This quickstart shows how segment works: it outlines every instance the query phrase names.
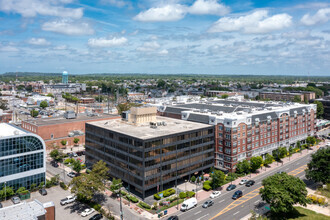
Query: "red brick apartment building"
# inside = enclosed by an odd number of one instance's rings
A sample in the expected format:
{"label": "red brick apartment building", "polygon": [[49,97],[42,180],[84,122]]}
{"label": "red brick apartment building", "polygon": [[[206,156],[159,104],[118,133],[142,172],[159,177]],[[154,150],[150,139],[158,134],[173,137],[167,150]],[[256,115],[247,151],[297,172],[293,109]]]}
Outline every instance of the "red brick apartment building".
{"label": "red brick apartment building", "polygon": [[45,142],[48,151],[55,146],[64,147],[61,143],[62,140],[67,140],[67,146],[74,146],[74,141],[73,143],[74,138],[79,138],[79,144],[85,144],[85,123],[90,122],[120,118],[120,116],[116,115],[103,114],[98,116],[90,116],[83,114],[84,115],[79,115],[75,118],[71,119],[67,119],[62,117],[50,118],[36,118],[22,121],[22,128],[33,133],[37,134],[42,137]]}
{"label": "red brick apartment building", "polygon": [[280,92],[260,92],[259,96],[260,96],[261,99],[268,99],[278,101],[293,101],[296,96],[298,96],[302,102],[305,101],[313,100],[317,97],[316,96],[315,92],[302,91],[300,92],[290,92],[286,93]]}
{"label": "red brick apartment building", "polygon": [[215,167],[220,169],[232,171],[236,169],[236,165],[240,160],[249,159],[254,156],[270,154],[279,147],[283,146],[288,148],[295,145],[299,141],[304,140],[310,135],[314,135],[316,127],[316,105],[312,104],[289,104],[270,102],[246,102],[223,100],[214,100],[209,102],[184,104],[167,106],[160,106],[158,109],[158,114],[163,116],[215,125]]}

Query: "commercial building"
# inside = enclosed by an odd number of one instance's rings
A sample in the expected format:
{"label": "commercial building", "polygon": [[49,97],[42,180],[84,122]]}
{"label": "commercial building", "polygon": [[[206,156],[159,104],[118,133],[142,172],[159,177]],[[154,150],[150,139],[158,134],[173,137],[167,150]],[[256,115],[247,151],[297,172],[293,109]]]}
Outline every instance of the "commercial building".
{"label": "commercial building", "polygon": [[38,186],[41,182],[45,182],[46,163],[45,162],[45,143],[39,136],[31,133],[7,123],[1,123],[0,126],[0,188],[1,190],[4,186],[11,187],[16,191],[20,187],[30,188],[31,184],[35,184]]}
{"label": "commercial building", "polygon": [[[69,117],[65,118],[64,117],[44,118],[34,118],[22,121],[22,128],[32,133],[39,135],[45,142],[48,150],[52,149],[55,146],[63,147],[61,143],[62,139],[67,141],[67,146],[74,146],[74,138],[79,138],[79,145],[85,144],[85,123],[90,122],[108,119],[109,120],[121,117],[117,115],[101,114],[102,115],[94,114],[78,114],[78,116],[73,118]],[[65,115],[69,116],[68,114]]]}
{"label": "commercial building", "polygon": [[69,93],[79,93],[83,91],[86,91],[86,84],[76,83],[68,83],[64,84],[57,84],[43,85],[42,88],[42,93],[46,94],[50,93],[54,94]]}
{"label": "commercial building", "polygon": [[0,219],[11,220],[16,220],[20,219],[29,220],[55,220],[55,206],[53,202],[42,203],[36,199],[34,201],[28,202],[23,201],[21,203],[5,207],[0,209]]}
{"label": "commercial building", "polygon": [[247,102],[210,99],[208,102],[171,105],[168,106],[164,105],[159,106],[159,115],[174,118],[180,118],[184,120],[197,122],[214,125],[215,133],[214,139],[215,141],[215,167],[227,170],[234,170],[239,161],[260,155],[271,154],[276,149],[281,146],[287,147],[295,145],[297,141],[304,140],[310,135],[314,135],[316,119],[316,105],[312,104],[311,105],[294,103],[264,102]]}
{"label": "commercial building", "polygon": [[297,97],[299,98],[301,102],[312,100],[315,99],[315,92],[301,91],[297,92],[260,92],[259,96],[260,96],[261,99],[268,99],[278,101],[292,101]]}
{"label": "commercial building", "polygon": [[329,120],[330,120],[330,96],[326,96],[328,97],[325,97],[321,99],[317,99],[317,101],[319,101],[323,104],[324,110],[323,118]]}
{"label": "commercial building", "polygon": [[90,166],[100,160],[105,161],[110,169],[110,176],[122,179],[125,183],[129,184],[130,190],[140,194],[142,198],[172,186],[183,180],[183,178],[188,178],[195,173],[206,171],[214,165],[214,130],[213,126],[204,124],[156,116],[156,107],[150,107],[148,108],[132,108],[130,112],[125,114],[123,119],[109,120],[97,121],[99,122],[86,123],[86,165]]}

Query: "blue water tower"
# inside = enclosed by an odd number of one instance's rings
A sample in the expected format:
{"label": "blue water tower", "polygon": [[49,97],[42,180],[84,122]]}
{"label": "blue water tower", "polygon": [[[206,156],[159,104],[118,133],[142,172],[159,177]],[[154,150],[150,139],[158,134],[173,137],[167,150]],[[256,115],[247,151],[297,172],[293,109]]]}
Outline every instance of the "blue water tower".
{"label": "blue water tower", "polygon": [[63,71],[62,76],[62,83],[64,84],[68,84],[68,72],[67,71]]}

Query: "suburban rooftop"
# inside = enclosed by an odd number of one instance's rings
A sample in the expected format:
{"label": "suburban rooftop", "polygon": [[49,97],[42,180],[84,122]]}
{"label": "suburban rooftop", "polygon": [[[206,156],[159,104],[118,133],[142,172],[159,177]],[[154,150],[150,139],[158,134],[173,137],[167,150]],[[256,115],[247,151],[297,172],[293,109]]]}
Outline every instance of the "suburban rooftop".
{"label": "suburban rooftop", "polygon": [[213,126],[205,124],[198,123],[170,118],[166,117],[157,116],[156,118],[157,122],[164,122],[166,125],[161,125],[156,128],[151,128],[150,123],[136,124],[129,123],[121,119],[109,120],[105,120],[87,123],[96,126],[116,132],[120,133],[141,139],[148,139],[165,136],[165,135],[169,135],[206,128],[212,128]]}
{"label": "suburban rooftop", "polygon": [[36,118],[25,120],[23,121],[25,122],[33,124],[38,126],[42,126],[58,124],[69,123],[73,122],[86,121],[98,119],[103,119],[119,117],[118,115],[105,114],[101,114],[92,116],[89,116],[85,114],[77,114],[79,115],[75,118],[69,119],[64,118],[63,116],[59,117],[40,118]]}

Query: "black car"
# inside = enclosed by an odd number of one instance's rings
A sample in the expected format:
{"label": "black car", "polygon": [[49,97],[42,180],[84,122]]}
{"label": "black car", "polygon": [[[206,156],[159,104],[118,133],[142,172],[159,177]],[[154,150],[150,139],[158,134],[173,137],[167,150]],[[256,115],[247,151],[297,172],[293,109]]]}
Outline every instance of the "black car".
{"label": "black car", "polygon": [[239,190],[237,190],[232,197],[232,199],[236,199],[235,200],[243,196],[243,192]]}
{"label": "black car", "polygon": [[54,160],[52,162],[51,160],[51,165],[54,167],[59,167],[58,162]]}
{"label": "black car", "polygon": [[229,191],[234,190],[236,187],[236,185],[232,184],[230,184],[227,188],[226,190]]}
{"label": "black car", "polygon": [[215,203],[211,200],[207,200],[207,202],[206,200],[202,206],[204,208],[206,208],[211,206]]}
{"label": "black car", "polygon": [[247,181],[245,185],[248,187],[249,187],[255,184],[255,181],[254,180],[251,180]]}
{"label": "black car", "polygon": [[102,214],[96,214],[93,216],[88,220],[99,220],[103,218]]}
{"label": "black car", "polygon": [[39,189],[39,193],[44,196],[45,195],[47,195],[47,193],[46,189],[42,188],[43,189]]}
{"label": "black car", "polygon": [[171,216],[166,220],[179,220],[178,216]]}
{"label": "black car", "polygon": [[79,156],[82,156],[83,155],[82,151],[79,151],[75,153]]}

